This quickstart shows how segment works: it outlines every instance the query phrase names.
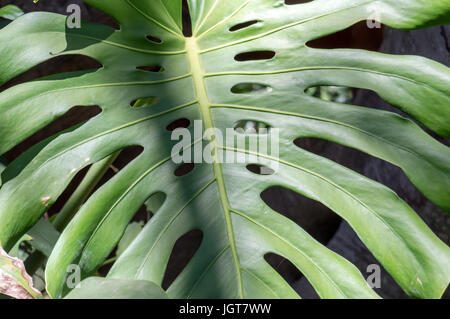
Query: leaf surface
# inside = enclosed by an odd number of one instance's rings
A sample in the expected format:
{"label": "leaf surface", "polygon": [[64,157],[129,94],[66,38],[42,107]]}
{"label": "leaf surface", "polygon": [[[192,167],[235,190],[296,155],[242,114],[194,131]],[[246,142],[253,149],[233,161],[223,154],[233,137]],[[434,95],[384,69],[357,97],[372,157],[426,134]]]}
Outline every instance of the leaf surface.
{"label": "leaf surface", "polygon": [[146,281],[112,279],[108,279],[97,277],[90,277],[80,283],[80,287],[73,290],[64,298],[67,299],[166,299],[168,298],[164,291],[160,287],[153,283]]}
{"label": "leaf surface", "polygon": [[[271,0],[188,1],[194,37],[184,37],[181,1],[91,0],[85,1],[115,18],[122,25],[120,30],[84,22],[81,29],[67,29],[64,16],[48,13],[32,13],[19,18],[0,31],[1,65],[0,82],[5,82],[34,66],[59,55],[80,54],[93,58],[104,66],[100,69],[52,76],[18,85],[0,93],[0,154],[5,152],[76,105],[100,105],[102,113],[75,129],[51,140],[32,159],[12,167],[10,177],[0,190],[0,222],[0,241],[9,248],[30,228],[54,202],[79,170],[129,146],[140,145],[145,151],[91,196],[62,234],[52,253],[46,269],[47,289],[52,298],[62,296],[68,265],[79,264],[84,278],[93,274],[116,246],[136,211],[155,194],[165,194],[165,200],[154,216],[120,257],[107,276],[112,279],[147,280],[161,285],[173,246],[182,235],[197,228],[203,232],[203,241],[193,258],[167,291],[171,298],[297,298],[297,294],[263,258],[266,253],[275,253],[289,259],[306,277],[322,298],[377,298],[355,266],[319,243],[294,222],[269,208],[260,197],[261,192],[272,186],[282,186],[325,204],[348,222],[368,248],[411,297],[439,298],[450,281],[450,249],[436,237],[415,212],[390,189],[333,162],[299,148],[292,143],[298,138],[314,137],[328,140],[363,151],[400,167],[419,190],[444,210],[450,211],[450,149],[431,137],[412,121],[394,113],[326,101],[307,95],[304,90],[317,86],[347,86],[373,90],[389,102],[443,136],[450,136],[450,70],[443,65],[421,57],[391,55],[348,49],[326,50],[307,47],[308,41],[339,31],[367,18],[374,6],[384,23],[393,27],[409,29],[449,22],[450,1],[337,0],[318,0],[303,4],[289,5]],[[244,121],[263,124],[279,131],[276,156],[230,142],[195,135],[194,121],[201,121],[204,129],[217,129],[222,133]],[[184,176],[175,176],[179,165],[172,160],[171,124],[182,119],[190,120],[188,128],[194,138],[184,151],[210,145],[215,160],[221,154],[237,160],[232,163],[196,163],[194,169]],[[246,169],[249,162],[274,171],[272,175],[258,175]],[[243,60],[238,58],[252,52],[272,53],[270,58]],[[233,90],[236,86],[267,88],[263,90],[244,92]],[[259,21],[235,32],[229,29],[248,21]],[[145,71],[142,67],[162,68],[160,72]]]}

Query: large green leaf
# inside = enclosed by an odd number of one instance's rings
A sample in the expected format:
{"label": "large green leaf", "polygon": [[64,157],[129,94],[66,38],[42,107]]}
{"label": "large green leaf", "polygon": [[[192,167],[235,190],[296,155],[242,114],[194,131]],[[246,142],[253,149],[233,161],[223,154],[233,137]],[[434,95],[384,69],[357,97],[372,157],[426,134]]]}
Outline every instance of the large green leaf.
{"label": "large green leaf", "polygon": [[[299,137],[317,137],[355,148],[397,165],[428,198],[446,211],[450,211],[450,150],[429,136],[414,122],[393,113],[321,100],[303,92],[310,87],[333,85],[372,89],[388,101],[443,136],[450,136],[450,73],[447,67],[425,58],[409,56],[394,56],[358,50],[329,50],[313,49],[305,45],[308,41],[346,28],[366,18],[375,7],[382,22],[393,27],[408,29],[450,22],[450,0],[316,0],[305,4],[289,5],[271,0],[189,0],[193,37],[183,37],[182,0],[91,0],[85,1],[112,16],[121,24],[121,30],[84,22],[81,29],[67,29],[65,16],[48,13],[26,14],[0,31],[1,65],[0,82],[4,82],[40,63],[59,55],[84,54],[104,64],[102,69],[53,76],[13,87],[0,94],[0,154],[4,152],[76,105],[99,105],[103,112],[80,127],[54,139],[22,169],[7,168],[18,173],[0,189],[0,243],[9,248],[34,224],[57,198],[79,170],[128,146],[144,146],[144,152],[90,197],[62,234],[47,264],[46,275],[48,292],[53,298],[62,296],[67,266],[78,263],[84,276],[91,276],[113,250],[136,211],[154,194],[166,194],[166,201],[112,268],[109,278],[146,280],[161,284],[172,248],[179,237],[195,228],[203,231],[203,241],[195,256],[167,291],[170,297],[239,297],[248,298],[299,297],[263,257],[272,251],[290,260],[307,278],[322,298],[377,298],[355,266],[319,243],[292,221],[273,211],[261,200],[260,193],[272,185],[281,185],[325,204],[346,220],[375,256],[411,297],[439,298],[450,281],[450,249],[436,237],[410,207],[389,189],[331,161],[298,148],[292,142]],[[172,141],[167,126],[182,117],[189,119],[192,132],[194,120],[201,120],[205,128],[216,128],[224,132],[244,119],[279,129],[279,157],[255,152],[253,163],[274,169],[274,175],[261,175],[250,172],[244,163],[197,163],[193,171],[181,177],[174,176],[177,166],[171,159]],[[209,141],[215,154],[245,156],[249,149],[215,140]],[[254,51],[274,51],[275,57],[265,60],[237,61],[236,55]],[[236,85],[268,88],[246,93],[233,89]],[[161,66],[163,72],[148,72],[137,68],[144,66]],[[230,31],[231,27],[250,21],[259,22],[236,31]],[[149,35],[163,40],[159,44],[145,38]],[[139,107],[129,107],[136,100]]]}
{"label": "large green leaf", "polygon": [[81,282],[79,287],[71,291],[65,298],[68,299],[167,299],[168,297],[160,287],[153,283],[142,280],[132,280],[110,279],[95,277],[90,277]]}

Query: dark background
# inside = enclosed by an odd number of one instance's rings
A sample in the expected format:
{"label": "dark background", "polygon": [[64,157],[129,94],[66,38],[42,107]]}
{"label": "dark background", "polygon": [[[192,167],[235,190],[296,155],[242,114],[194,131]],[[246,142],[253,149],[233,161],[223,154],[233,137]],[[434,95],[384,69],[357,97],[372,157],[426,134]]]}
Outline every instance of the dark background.
{"label": "dark background", "polygon": [[[264,192],[263,198],[270,207],[292,219],[305,229],[315,238],[356,265],[365,277],[371,274],[366,271],[369,264],[379,264],[349,226],[330,210],[321,204],[290,191],[274,187]],[[432,230],[446,243],[450,246],[450,217],[425,198],[409,181],[400,169],[388,163],[355,150],[318,139],[304,139],[297,144],[312,152],[327,157],[391,188],[415,210]],[[450,62],[449,43],[450,27],[436,27],[423,30],[409,31],[401,31],[384,27],[380,29],[368,29],[365,22],[331,36],[309,43],[312,47],[325,48],[358,48],[394,54],[413,54],[427,57],[449,66]],[[94,8],[85,6],[80,0],[41,0],[35,5],[32,0],[20,0],[10,1],[0,0],[0,5],[15,4],[26,12],[37,11],[50,11],[65,14],[67,6],[72,3],[80,4],[82,11],[83,20],[117,26],[113,20]],[[13,85],[34,79],[46,75],[89,68],[100,67],[90,59],[77,56],[58,57],[38,66],[0,87],[0,92]],[[89,108],[77,107],[70,110],[67,114],[10,151],[4,156],[11,161],[33,144],[64,129],[98,114],[99,110]],[[175,278],[193,254],[201,241],[201,234],[192,232],[180,239],[175,246],[169,265],[163,286],[167,287]],[[279,256],[270,255],[265,257],[272,266],[280,272],[304,298],[318,298],[307,281],[293,265]],[[370,91],[354,89],[354,104],[401,113],[386,103],[375,93]],[[375,291],[385,298],[408,298],[383,268],[381,288]],[[117,159],[100,184],[105,182],[114,175],[114,170],[123,167],[139,154],[139,149],[129,148]],[[53,214],[58,212],[85,172],[79,174],[48,213]],[[146,220],[146,211],[144,207],[136,214],[135,220]],[[437,139],[449,146],[449,141],[442,138]],[[448,289],[444,298],[450,298],[450,293]],[[108,269],[104,268],[101,272],[106,273]]]}

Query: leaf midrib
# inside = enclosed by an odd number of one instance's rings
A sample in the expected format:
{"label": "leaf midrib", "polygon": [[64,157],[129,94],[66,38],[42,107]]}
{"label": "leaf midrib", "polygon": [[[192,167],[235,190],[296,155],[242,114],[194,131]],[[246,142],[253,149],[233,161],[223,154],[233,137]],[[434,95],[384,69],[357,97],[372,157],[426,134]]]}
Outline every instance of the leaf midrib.
{"label": "leaf midrib", "polygon": [[[214,124],[210,108],[212,104],[210,101],[208,96],[204,79],[205,75],[200,60],[200,51],[195,37],[186,38],[186,47],[187,57],[190,67],[199,106],[205,130],[214,129]],[[221,204],[223,210],[228,238],[232,252],[235,267],[237,275],[238,285],[238,293],[240,298],[244,298],[242,277],[241,268],[237,251],[231,217],[231,208],[226,191],[222,167],[218,158],[219,145],[215,141],[214,135],[212,136],[209,142],[212,147],[213,165],[214,173],[217,183]]]}

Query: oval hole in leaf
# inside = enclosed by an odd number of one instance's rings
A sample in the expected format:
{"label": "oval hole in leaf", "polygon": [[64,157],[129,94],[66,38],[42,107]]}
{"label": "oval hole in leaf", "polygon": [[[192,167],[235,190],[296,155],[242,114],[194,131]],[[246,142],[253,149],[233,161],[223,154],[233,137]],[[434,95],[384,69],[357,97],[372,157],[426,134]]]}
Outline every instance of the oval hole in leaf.
{"label": "oval hole in leaf", "polygon": [[233,26],[229,29],[230,32],[234,32],[242,29],[247,28],[251,26],[261,22],[260,20],[253,20],[249,21],[237,24]]}
{"label": "oval hole in leaf", "polygon": [[166,130],[171,131],[173,131],[180,128],[188,128],[190,125],[190,120],[186,118],[180,118],[182,119],[178,119],[170,123],[166,128]]}
{"label": "oval hole in leaf", "polygon": [[[311,137],[302,137],[294,140],[294,145],[302,149],[317,155],[328,159],[343,166],[347,167],[369,178],[376,179],[376,176],[371,176],[364,172],[364,166],[370,161],[385,162],[382,160],[374,157],[358,150],[330,141],[321,138]],[[396,168],[396,165],[389,164],[392,168]]]}
{"label": "oval hole in leaf", "polygon": [[327,101],[339,103],[350,104],[352,103],[354,95],[353,88],[336,86],[311,86],[304,90],[305,94]]}
{"label": "oval hole in leaf", "polygon": [[263,165],[257,164],[250,164],[246,166],[247,170],[255,174],[262,175],[272,175],[276,172],[271,168]]}
{"label": "oval hole in leaf", "polygon": [[272,87],[263,84],[253,83],[240,83],[235,85],[231,88],[231,92],[235,94],[240,94],[259,93],[268,93],[272,91]]}
{"label": "oval hole in leaf", "polygon": [[276,53],[273,51],[253,51],[249,52],[246,52],[238,54],[235,56],[235,60],[240,62],[244,61],[261,60],[269,60],[275,57]]}
{"label": "oval hole in leaf", "polygon": [[287,5],[291,5],[302,4],[314,1],[315,0],[285,0],[285,4]]}
{"label": "oval hole in leaf", "polygon": [[163,42],[160,38],[155,37],[151,35],[147,35],[146,38],[148,40],[153,43],[160,44]]}
{"label": "oval hole in leaf", "polygon": [[164,68],[160,66],[156,65],[151,65],[147,66],[139,66],[135,68],[143,71],[159,73],[160,72],[164,72]]}
{"label": "oval hole in leaf", "polygon": [[240,134],[267,134],[270,132],[271,126],[263,122],[254,121],[250,120],[242,120],[237,122],[233,125],[235,132],[236,132]]}
{"label": "oval hole in leaf", "polygon": [[260,194],[261,199],[273,210],[289,219],[306,231],[314,238],[321,243],[326,244],[335,234],[341,222],[341,218],[326,206],[319,202],[311,199],[285,187],[279,186],[270,186]]}
{"label": "oval hole in leaf", "polygon": [[157,103],[161,100],[157,97],[144,97],[146,98],[142,98],[132,101],[129,105],[133,108],[137,108],[146,107]]}
{"label": "oval hole in leaf", "polygon": [[193,163],[185,163],[183,164],[182,164],[174,171],[174,175],[178,177],[181,177],[186,175],[193,171],[195,167],[195,164]]}
{"label": "oval hole in leaf", "polygon": [[134,160],[141,154],[143,153],[144,149],[142,146],[138,145],[132,145],[134,146],[129,146],[123,149],[122,150],[120,154],[114,162],[112,166],[114,173],[117,173],[118,170],[122,170],[124,168]]}
{"label": "oval hole in leaf", "polygon": [[138,157],[143,153],[144,147],[137,145],[132,145],[122,149],[119,155],[109,167],[109,168],[95,187],[93,193],[115,176],[118,172],[122,170],[129,165]]}
{"label": "oval hole in leaf", "polygon": [[192,27],[192,23],[191,18],[189,5],[187,0],[182,0],[182,15],[183,35],[186,37],[192,37],[193,33]]}
{"label": "oval hole in leaf", "polygon": [[175,244],[168,262],[162,284],[162,288],[166,291],[182,271],[188,264],[195,254],[200,246],[203,239],[203,231],[196,229],[190,231],[178,239]]}
{"label": "oval hole in leaf", "polygon": [[0,86],[0,92],[1,92],[13,86],[23,83],[35,80],[58,79],[66,79],[79,76],[83,74],[92,73],[103,67],[99,61],[87,56],[79,54],[72,54],[68,55],[63,55],[52,58],[38,65],[19,75]]}
{"label": "oval hole in leaf", "polygon": [[137,158],[143,153],[144,147],[137,145],[132,145],[122,149],[119,155],[109,167],[107,171],[103,176],[95,187],[92,193],[99,189],[103,185],[105,184],[117,174],[121,170],[122,170],[133,162]]}

